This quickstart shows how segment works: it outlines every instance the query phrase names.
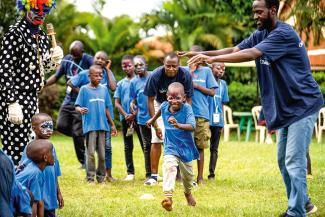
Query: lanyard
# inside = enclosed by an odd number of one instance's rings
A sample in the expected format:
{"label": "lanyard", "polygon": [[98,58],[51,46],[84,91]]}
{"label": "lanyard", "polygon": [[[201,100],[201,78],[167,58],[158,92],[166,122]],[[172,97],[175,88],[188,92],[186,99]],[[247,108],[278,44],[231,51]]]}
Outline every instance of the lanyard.
{"label": "lanyard", "polygon": [[220,82],[220,86],[219,84],[220,87],[218,93],[219,91],[219,95],[217,94],[216,93],[213,97],[214,104],[216,108],[215,111],[217,113],[218,113],[218,109],[217,98],[220,98],[221,101],[222,95],[222,85],[223,87],[221,80]]}

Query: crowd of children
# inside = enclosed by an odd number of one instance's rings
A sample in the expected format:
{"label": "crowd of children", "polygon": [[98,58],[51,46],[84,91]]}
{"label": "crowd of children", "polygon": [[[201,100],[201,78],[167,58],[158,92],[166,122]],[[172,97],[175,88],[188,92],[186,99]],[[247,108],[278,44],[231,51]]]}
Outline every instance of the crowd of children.
{"label": "crowd of children", "polygon": [[[109,90],[114,92],[115,106],[119,112],[122,124],[127,174],[125,181],[135,180],[135,172],[132,155],[133,149],[133,131],[136,131],[144,154],[146,177],[145,185],[154,185],[158,180],[158,162],[154,163],[153,154],[159,160],[160,152],[152,152],[152,145],[164,143],[163,188],[165,198],[161,205],[168,211],[172,210],[172,197],[177,176],[181,175],[184,187],[184,192],[188,205],[195,206],[196,202],[191,192],[194,184],[193,160],[198,160],[198,170],[197,183],[201,184],[203,180],[204,149],[209,147],[210,130],[212,134],[210,144],[211,155],[209,179],[214,179],[220,132],[223,124],[222,117],[222,104],[228,101],[227,86],[221,78],[224,71],[224,65],[217,63],[210,67],[200,67],[193,69],[189,67],[181,67],[177,55],[173,54],[167,55],[163,65],[153,72],[149,72],[145,58],[139,55],[134,57],[126,54],[122,59],[121,64],[126,77],[117,83],[113,73],[109,68],[110,64],[106,52],[100,51],[95,54],[94,63],[90,68],[71,77],[67,84],[77,95],[75,102],[75,110],[82,116],[82,128],[85,140],[85,157],[86,181],[101,183],[105,181],[116,181],[111,174],[112,164],[111,135],[118,135],[113,119],[113,106]],[[1,150],[0,154],[2,179],[6,180],[7,185],[1,185],[0,207],[3,213],[11,213],[2,216],[28,215],[37,216],[55,216],[55,210],[64,206],[64,202],[60,189],[58,179],[61,174],[60,166],[54,146],[49,140],[53,132],[53,122],[49,114],[39,113],[32,117],[32,128],[36,136],[34,140],[26,145],[19,164],[15,167],[6,155]],[[167,88],[162,95],[162,100],[152,113],[148,107],[148,98],[153,99],[145,89],[150,76],[158,71],[163,74],[168,81],[163,85]],[[186,74],[188,80],[182,84],[183,76],[179,76],[179,71]],[[161,114],[163,131],[156,121]],[[97,152],[98,163],[96,169],[95,152]],[[159,143],[154,141],[153,137],[159,138]],[[173,76],[180,77],[179,83]]]}

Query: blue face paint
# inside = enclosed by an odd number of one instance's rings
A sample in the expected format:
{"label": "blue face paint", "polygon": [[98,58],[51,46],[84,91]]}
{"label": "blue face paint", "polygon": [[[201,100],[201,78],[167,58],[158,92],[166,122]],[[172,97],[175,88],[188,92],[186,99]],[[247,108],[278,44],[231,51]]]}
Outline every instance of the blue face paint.
{"label": "blue face paint", "polygon": [[53,132],[53,122],[51,121],[45,121],[40,124],[41,132],[43,134],[44,134],[48,133]]}

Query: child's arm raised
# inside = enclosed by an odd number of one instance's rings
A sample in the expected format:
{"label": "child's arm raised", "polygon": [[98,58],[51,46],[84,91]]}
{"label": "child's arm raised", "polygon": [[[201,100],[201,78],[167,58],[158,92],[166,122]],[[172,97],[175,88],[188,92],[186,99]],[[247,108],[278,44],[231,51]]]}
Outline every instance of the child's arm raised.
{"label": "child's arm raised", "polygon": [[176,119],[174,118],[176,117],[171,116],[168,120],[168,122],[176,128],[183,130],[189,131],[193,131],[196,129],[190,124],[184,124],[178,123]]}

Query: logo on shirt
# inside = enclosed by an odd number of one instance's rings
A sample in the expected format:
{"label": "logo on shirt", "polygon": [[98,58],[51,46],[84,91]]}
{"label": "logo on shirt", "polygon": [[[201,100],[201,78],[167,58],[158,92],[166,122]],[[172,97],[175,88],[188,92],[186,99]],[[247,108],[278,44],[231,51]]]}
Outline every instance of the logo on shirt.
{"label": "logo on shirt", "polygon": [[96,102],[97,101],[104,102],[104,99],[96,98],[92,99],[90,99],[89,102]]}
{"label": "logo on shirt", "polygon": [[167,93],[167,89],[159,89],[159,93],[163,93],[161,94],[166,93]]}
{"label": "logo on shirt", "polygon": [[300,48],[304,46],[304,43],[301,41],[299,44],[299,46]]}
{"label": "logo on shirt", "polygon": [[268,65],[269,67],[270,63],[267,59],[265,59],[261,58],[260,60],[260,64],[264,65]]}

